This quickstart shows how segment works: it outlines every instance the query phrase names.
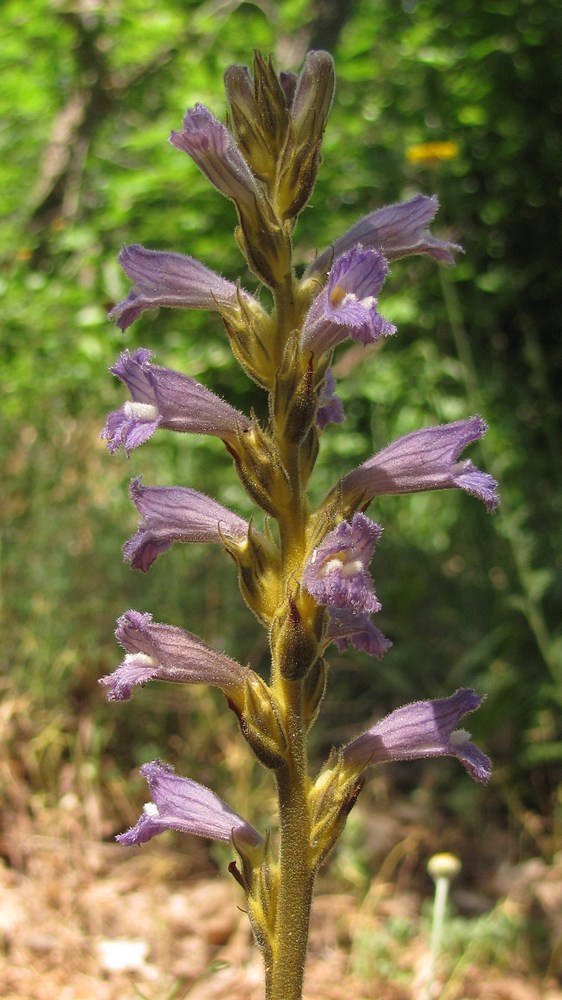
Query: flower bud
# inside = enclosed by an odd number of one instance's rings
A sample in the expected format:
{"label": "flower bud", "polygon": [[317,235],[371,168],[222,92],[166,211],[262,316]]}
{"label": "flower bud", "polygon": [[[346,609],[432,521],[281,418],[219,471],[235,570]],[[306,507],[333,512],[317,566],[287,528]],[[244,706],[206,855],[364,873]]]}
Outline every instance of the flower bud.
{"label": "flower bud", "polygon": [[233,64],[225,72],[224,79],[227,95],[231,106],[233,130],[239,145],[254,174],[263,181],[270,182],[274,180],[279,156],[285,140],[289,119],[286,96],[283,88],[273,68],[271,57],[266,63],[260,52],[255,52],[253,66],[254,74],[253,79],[247,66]]}
{"label": "flower bud", "polygon": [[239,476],[249,496],[266,512],[276,517],[281,509],[285,508],[291,499],[291,487],[273,439],[256,424],[246,433],[240,434],[235,447],[231,450]]}
{"label": "flower bud", "polygon": [[334,93],[334,67],[332,58],[326,51],[309,52],[297,82],[291,109],[290,124],[278,171],[275,199],[275,206],[280,219],[294,219],[308,201],[313,189],[319,164],[322,138]]}
{"label": "flower bud", "polygon": [[225,327],[233,354],[248,376],[265,390],[271,388],[276,370],[276,362],[270,347],[275,342],[275,332],[271,318],[255,300],[248,303],[241,293],[236,306],[225,304],[217,307]]}
{"label": "flower bud", "polygon": [[239,700],[229,700],[229,705],[237,716],[242,734],[261,763],[269,769],[278,769],[285,761],[287,739],[281,720],[281,716],[273,692],[257,674],[252,673],[245,686],[243,707],[241,709]]}
{"label": "flower bud", "polygon": [[442,878],[448,879],[452,879],[459,875],[462,868],[461,860],[451,853],[445,852],[433,855],[429,860],[427,864],[427,870],[431,877],[435,880]]}
{"label": "flower bud", "polygon": [[318,656],[323,625],[323,611],[300,588],[279,607],[273,620],[270,639],[273,658],[284,678],[292,681],[305,678]]}
{"label": "flower bud", "polygon": [[301,444],[314,422],[318,406],[317,393],[314,388],[314,373],[310,362],[305,371],[301,372],[301,352],[297,342],[290,338],[287,343],[282,363],[276,376],[273,397],[273,410],[278,431],[286,441],[296,445]]}
{"label": "flower bud", "polygon": [[341,752],[334,751],[319,774],[311,792],[310,799],[312,823],[311,840],[315,868],[322,863],[340,836],[348,816],[363,786],[363,780],[354,776],[350,778],[343,766]]}
{"label": "flower bud", "polygon": [[257,531],[250,525],[246,539],[224,539],[223,544],[238,566],[240,588],[248,606],[258,619],[268,626],[279,603],[280,554],[275,544],[268,533],[263,534]]}

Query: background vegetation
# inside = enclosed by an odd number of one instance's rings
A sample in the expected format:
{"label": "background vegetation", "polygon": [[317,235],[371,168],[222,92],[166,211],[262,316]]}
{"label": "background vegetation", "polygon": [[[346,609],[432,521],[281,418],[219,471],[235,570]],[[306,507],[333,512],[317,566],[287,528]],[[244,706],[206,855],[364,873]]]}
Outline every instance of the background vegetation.
{"label": "background vegetation", "polygon": [[[212,0],[8,0],[3,4],[0,157],[2,342],[3,596],[4,793],[16,807],[15,774],[37,795],[101,785],[106,793],[106,834],[133,818],[141,787],[127,791],[122,780],[141,762],[158,754],[220,790],[236,781],[238,804],[268,778],[255,774],[230,720],[213,693],[149,687],[125,707],[105,705],[96,681],[120,661],[113,635],[115,617],[131,606],[198,632],[213,645],[257,666],[267,653],[264,638],[239,601],[231,566],[212,547],[177,547],[141,578],[121,563],[120,546],[137,524],[126,483],[140,472],[147,484],[189,484],[245,512],[247,508],[220,443],[162,433],[129,458],[108,455],[98,438],[107,410],[116,408],[125,394],[107,371],[124,347],[149,346],[162,364],[186,371],[247,411],[264,403],[235,368],[217,318],[170,310],[144,317],[123,335],[106,321],[106,311],[128,288],[115,260],[123,241],[188,252],[232,279],[242,273],[242,259],[230,238],[235,211],[165,139],[189,105],[200,99],[223,118],[222,72],[230,62],[250,62],[254,46],[273,53],[278,66],[297,70],[308,47],[327,47],[335,56],[338,84],[315,195],[299,224],[295,251],[303,264],[365,211],[418,192],[438,193],[442,204],[435,230],[463,243],[465,255],[447,272],[424,258],[395,263],[381,299],[381,310],[400,330],[383,351],[343,348],[337,362],[348,421],[326,433],[316,484],[319,495],[334,478],[395,437],[418,427],[480,413],[490,422],[489,435],[471,456],[501,480],[503,506],[493,520],[476,501],[449,493],[383,500],[372,513],[386,528],[372,568],[383,607],[379,624],[395,645],[382,664],[349,655],[333,657],[333,680],[318,733],[319,749],[354,733],[360,723],[408,700],[447,694],[466,683],[489,695],[472,728],[495,761],[494,789],[481,794],[455,766],[392,768],[391,780],[409,790],[418,780],[466,825],[486,813],[524,832],[519,849],[551,855],[559,842],[562,740],[560,401],[562,303],[559,292],[562,65],[552,37],[562,26],[562,10],[555,0],[426,0],[393,0],[244,2]],[[455,158],[416,161],[408,151],[417,144],[441,140],[458,144]],[[254,793],[252,809],[258,813],[264,796]]]}

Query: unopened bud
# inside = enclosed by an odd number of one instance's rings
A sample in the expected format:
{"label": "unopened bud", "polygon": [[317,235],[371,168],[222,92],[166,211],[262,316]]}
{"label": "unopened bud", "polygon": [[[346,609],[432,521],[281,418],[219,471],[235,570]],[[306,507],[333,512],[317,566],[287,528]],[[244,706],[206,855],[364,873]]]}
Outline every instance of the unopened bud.
{"label": "unopened bud", "polygon": [[305,592],[299,590],[299,594],[291,595],[280,608],[273,621],[270,638],[274,660],[278,666],[281,674],[285,679],[294,681],[306,677],[319,654],[323,620],[323,610],[316,605]]}
{"label": "unopened bud", "polygon": [[311,792],[310,799],[312,822],[311,840],[315,867],[319,866],[329,853],[341,834],[348,816],[363,786],[363,779],[355,777],[348,778],[340,753],[334,751],[320,772]]}
{"label": "unopened bud", "polygon": [[272,689],[254,672],[246,683],[244,694],[244,707],[240,707],[239,701],[229,700],[229,705],[237,716],[242,734],[261,763],[269,769],[279,768],[285,761],[287,742],[286,735],[281,720],[281,716]]}
{"label": "unopened bud", "polygon": [[248,303],[240,293],[236,305],[222,304],[217,307],[225,326],[234,355],[250,378],[263,388],[269,389],[273,383],[276,368],[276,364],[270,348],[274,340],[274,331],[272,319],[259,304],[254,301]]}
{"label": "unopened bud", "polygon": [[271,59],[266,62],[260,53],[256,51],[253,65],[254,75],[253,79],[247,67],[240,65],[229,66],[224,77],[225,85],[231,108],[234,131],[239,145],[255,175],[266,182],[274,180],[278,158],[284,143],[289,119],[285,91],[274,70]]}
{"label": "unopened bud", "polygon": [[275,204],[278,215],[284,219],[294,219],[307,202],[313,190],[319,163],[322,138],[334,93],[334,67],[332,58],[326,51],[309,52],[297,81],[291,108],[290,125],[282,155],[277,180]]}
{"label": "unopened bud", "polygon": [[240,588],[248,606],[258,619],[268,626],[279,603],[280,554],[273,539],[269,534],[256,531],[251,524],[247,536],[244,540],[226,539],[222,542],[238,567]]}
{"label": "unopened bud", "polygon": [[273,408],[277,426],[285,439],[292,444],[301,444],[308,433],[315,419],[317,407],[317,392],[313,391],[314,374],[311,364],[302,372],[300,350],[298,343],[293,339],[288,339],[283,360],[276,378],[273,399]]}
{"label": "unopened bud", "polygon": [[238,437],[235,447],[230,449],[236,464],[238,474],[248,494],[266,512],[276,517],[281,509],[285,508],[291,499],[291,487],[273,439],[256,424],[246,433],[241,433]]}

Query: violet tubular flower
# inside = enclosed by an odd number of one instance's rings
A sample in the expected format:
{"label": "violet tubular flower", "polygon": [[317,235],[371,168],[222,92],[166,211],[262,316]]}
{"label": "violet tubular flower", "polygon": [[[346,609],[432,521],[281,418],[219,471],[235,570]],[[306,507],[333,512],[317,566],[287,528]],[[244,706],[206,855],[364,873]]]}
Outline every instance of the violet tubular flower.
{"label": "violet tubular flower", "polygon": [[356,613],[371,613],[380,610],[380,605],[373,591],[372,581],[366,568],[373,554],[376,543],[382,531],[380,526],[361,513],[356,513],[350,523],[344,521],[326,535],[321,544],[315,548],[304,570],[303,581],[308,592],[321,604],[336,608],[350,608]]}
{"label": "violet tubular flower", "polygon": [[117,410],[110,413],[101,436],[108,440],[108,449],[112,453],[123,447],[127,453],[150,438],[158,427],[175,431],[215,436],[229,442],[235,442],[239,431],[251,427],[250,421],[240,412],[195,380],[174,370],[158,366],[151,362],[152,352],[140,347],[131,354],[127,351],[123,352],[118,361],[110,370],[127,385],[132,397]]}
{"label": "violet tubular flower", "polygon": [[130,490],[131,497],[141,516],[137,533],[123,546],[125,559],[134,568],[146,572],[158,556],[169,548],[173,542],[206,542],[241,541],[248,537],[249,526],[246,521],[211,498],[192,489],[181,487],[145,487],[138,477],[131,482]]}
{"label": "violet tubular flower", "polygon": [[455,756],[475,780],[484,783],[488,781],[491,773],[491,763],[488,757],[470,741],[470,734],[456,726],[462,717],[478,708],[483,699],[473,689],[460,689],[448,698],[416,702],[404,706],[392,712],[364,733],[350,742],[343,750],[343,759],[346,766],[354,770],[388,762],[444,756]]}
{"label": "violet tubular flower", "polygon": [[138,821],[132,828],[116,837],[117,841],[128,846],[144,844],[158,834],[171,830],[226,842],[233,841],[238,846],[260,853],[264,838],[255,829],[211,790],[195,781],[176,775],[173,767],[156,760],[141,766],[140,773],[146,778],[153,801],[146,804]]}
{"label": "violet tubular flower", "polygon": [[368,504],[375,497],[386,494],[403,494],[453,488],[460,488],[483,501],[489,511],[494,511],[498,505],[497,484],[492,476],[477,469],[470,460],[458,461],[459,455],[467,445],[481,438],[487,429],[486,424],[478,415],[468,419],[418,430],[398,439],[342,478],[341,486],[344,502]]}
{"label": "violet tubular flower", "polygon": [[180,628],[153,622],[151,614],[128,610],[118,620],[115,636],[126,652],[124,660],[113,673],[101,678],[99,683],[106,688],[108,701],[129,700],[134,686],[143,686],[151,680],[162,680],[175,683],[207,683],[220,688],[227,693],[241,688],[250,671],[226,656],[212,649],[197,636]]}
{"label": "violet tubular flower", "polygon": [[218,311],[221,306],[235,306],[239,296],[246,304],[259,307],[252,296],[191,257],[173,252],[149,250],[139,245],[123,247],[118,259],[124,271],[135,284],[126,299],[118,303],[109,314],[109,318],[114,320],[123,332],[146,310],[166,307]]}
{"label": "violet tubular flower", "polygon": [[381,254],[372,250],[357,246],[336,260],[329,273],[327,286],[314,299],[304,323],[301,338],[301,347],[304,352],[311,351],[316,357],[330,350],[348,337],[364,344],[376,342],[380,337],[394,334],[396,327],[384,319],[377,311],[377,296],[384,282],[389,267]]}
{"label": "violet tubular flower", "polygon": [[363,217],[317,257],[307,269],[306,276],[327,271],[334,259],[359,244],[380,251],[388,261],[416,254],[428,255],[443,264],[454,265],[454,253],[461,250],[461,246],[433,236],[428,227],[436,215],[439,205],[437,197],[418,194],[408,201],[394,204],[376,210]]}
{"label": "violet tubular flower", "polygon": [[170,141],[174,147],[188,154],[216,188],[225,196],[247,211],[251,211],[255,202],[264,202],[264,194],[230,132],[204,105],[197,103],[192,109],[188,109],[183,121],[183,129],[171,132]]}

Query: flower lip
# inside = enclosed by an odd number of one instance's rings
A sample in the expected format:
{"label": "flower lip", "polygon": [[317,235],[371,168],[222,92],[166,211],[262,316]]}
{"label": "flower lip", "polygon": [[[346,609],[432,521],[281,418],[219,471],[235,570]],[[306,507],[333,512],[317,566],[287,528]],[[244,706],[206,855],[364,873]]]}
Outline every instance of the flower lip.
{"label": "flower lip", "polygon": [[367,613],[357,613],[350,609],[342,609],[329,607],[329,622],[326,637],[326,646],[333,642],[341,653],[348,647],[361,651],[381,659],[393,644],[375,625]]}
{"label": "flower lip", "polygon": [[382,530],[380,526],[361,513],[355,513],[350,523],[343,521],[333,530],[329,532],[313,552],[304,570],[303,581],[308,592],[321,604],[335,608],[350,608],[356,613],[370,613],[380,610],[380,604],[374,593],[367,567]]}
{"label": "flower lip", "polygon": [[312,303],[304,323],[301,338],[302,349],[318,355],[329,351],[348,337],[365,344],[376,342],[380,337],[394,334],[396,327],[384,319],[377,311],[377,296],[384,282],[389,267],[381,254],[374,250],[355,246],[336,260],[329,273],[327,287],[321,290]]}
{"label": "flower lip", "polygon": [[323,430],[331,423],[339,424],[345,421],[345,417],[343,403],[336,393],[335,388],[336,383],[332,368],[328,366],[320,391],[318,398],[318,408],[316,418],[316,425],[319,430]]}

